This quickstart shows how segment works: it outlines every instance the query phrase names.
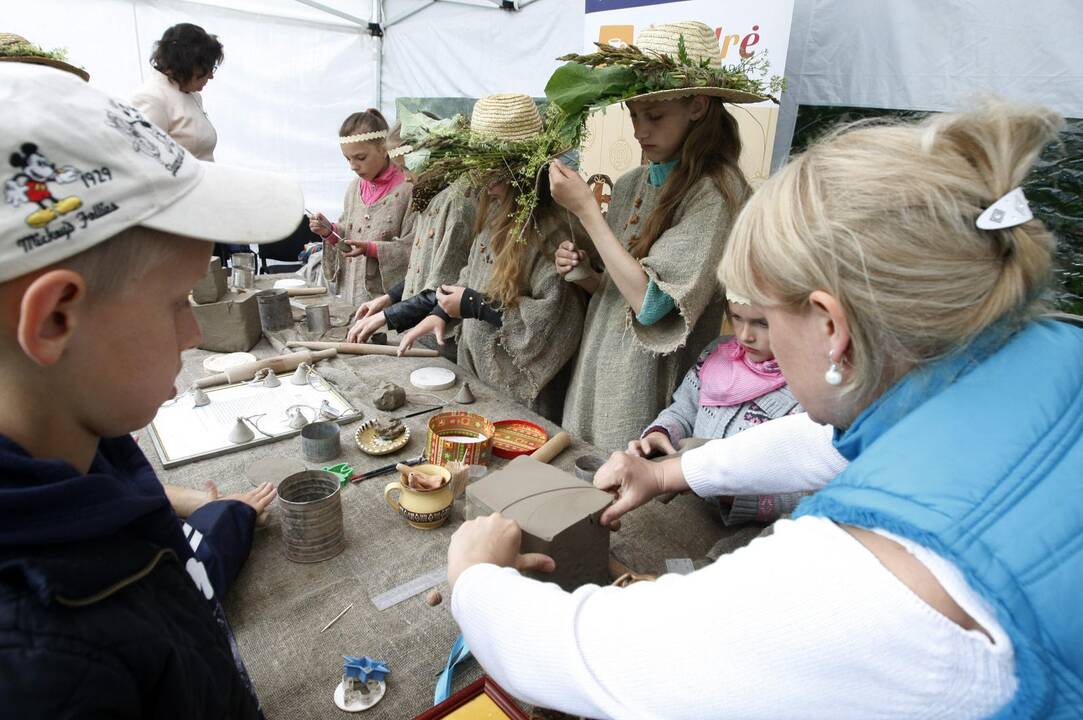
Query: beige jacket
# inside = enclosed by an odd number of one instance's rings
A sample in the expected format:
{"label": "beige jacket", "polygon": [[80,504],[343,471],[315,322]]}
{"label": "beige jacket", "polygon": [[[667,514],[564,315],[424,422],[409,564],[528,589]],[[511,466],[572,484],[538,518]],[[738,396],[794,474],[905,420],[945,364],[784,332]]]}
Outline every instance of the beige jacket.
{"label": "beige jacket", "polygon": [[164,130],[176,141],[198,159],[206,161],[214,161],[213,153],[217,142],[217,132],[204,111],[200,92],[184,93],[164,74],[152,68],[145,82],[131,97],[131,104],[145,115],[150,121]]}

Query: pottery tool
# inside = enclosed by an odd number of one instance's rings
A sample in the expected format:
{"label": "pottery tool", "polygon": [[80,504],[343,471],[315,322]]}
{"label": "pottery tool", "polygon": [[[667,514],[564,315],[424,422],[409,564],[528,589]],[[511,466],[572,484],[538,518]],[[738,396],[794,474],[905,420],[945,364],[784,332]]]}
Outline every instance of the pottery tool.
{"label": "pottery tool", "polygon": [[410,383],[415,387],[424,390],[442,390],[452,387],[456,381],[456,376],[454,372],[445,368],[439,367],[424,367],[413,371],[410,375]]}
{"label": "pottery tool", "polygon": [[512,459],[521,455],[529,454],[542,447],[548,439],[548,433],[541,427],[525,420],[512,419],[494,422],[495,432],[493,440],[493,454],[506,459]]}
{"label": "pottery tool", "polygon": [[[378,476],[390,473],[396,470],[398,463],[393,463],[388,465],[375,468],[353,476],[349,479],[351,483],[355,483]],[[422,463],[425,457],[421,455],[418,457],[404,461],[404,464],[411,465]]]}
{"label": "pottery tool", "polygon": [[[398,356],[398,347],[361,343],[332,342],[320,341],[290,341],[286,343],[288,348],[305,348],[313,350],[320,350],[333,349],[343,354],[360,355],[373,355]],[[425,348],[412,348],[403,353],[402,357],[439,357],[439,352]]]}
{"label": "pottery tool", "polygon": [[353,603],[351,603],[344,609],[334,618],[323,627],[320,632],[324,632],[332,626],[340,619],[353,607]]}
{"label": "pottery tool", "polygon": [[547,441],[530,455],[530,457],[540,462],[549,463],[571,444],[571,437],[566,431],[561,431]]}
{"label": "pottery tool", "polygon": [[335,357],[337,353],[333,348],[319,351],[301,351],[265,359],[228,368],[223,372],[197,379],[192,385],[203,388],[221,384],[241,382],[251,379],[255,373],[264,368],[269,368],[278,373],[293,371],[302,363],[312,364],[322,359]]}
{"label": "pottery tool", "polygon": [[419,594],[444,582],[447,577],[447,567],[446,565],[424,574],[371,598],[371,600],[377,609],[382,611]]}
{"label": "pottery tool", "polygon": [[437,410],[442,409],[445,405],[438,405],[429,408],[412,412],[407,414],[396,416],[392,419],[396,419],[400,420],[417,416],[433,412]]}

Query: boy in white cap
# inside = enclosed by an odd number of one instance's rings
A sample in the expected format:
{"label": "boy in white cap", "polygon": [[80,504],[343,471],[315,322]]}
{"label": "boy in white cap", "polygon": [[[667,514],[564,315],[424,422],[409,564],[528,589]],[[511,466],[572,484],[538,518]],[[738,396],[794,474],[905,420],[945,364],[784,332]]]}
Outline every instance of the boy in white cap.
{"label": "boy in white cap", "polygon": [[[0,416],[0,693],[13,717],[28,718],[80,715],[110,717],[263,717],[217,598],[237,569],[229,559],[210,564],[197,514],[182,526],[146,460],[128,433],[145,425],[171,394],[182,351],[198,344],[200,335],[188,302],[188,290],[205,273],[213,242],[270,243],[291,233],[304,206],[298,185],[281,177],[197,161],[137,111],[54,68],[0,62],[0,104],[19,111],[0,114],[0,159],[7,158],[0,182]],[[252,524],[256,511],[240,502],[207,505],[211,523]]]}

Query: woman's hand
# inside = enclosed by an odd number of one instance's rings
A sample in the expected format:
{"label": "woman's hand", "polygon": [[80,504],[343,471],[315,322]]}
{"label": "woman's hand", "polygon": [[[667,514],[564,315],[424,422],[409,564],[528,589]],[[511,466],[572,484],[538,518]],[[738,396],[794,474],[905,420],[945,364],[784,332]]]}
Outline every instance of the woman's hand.
{"label": "woman's hand", "polygon": [[512,567],[518,570],[536,570],[551,573],[555,568],[555,561],[549,556],[538,553],[521,554],[521,530],[516,521],[503,517],[499,512],[465,522],[452,536],[448,550],[448,580],[452,590],[460,574],[474,564],[489,563],[504,567]]}
{"label": "woman's hand", "polygon": [[564,276],[579,264],[588,262],[586,252],[578,249],[574,243],[566,240],[560,244],[555,253],[555,261],[556,269],[559,275]]}
{"label": "woman's hand", "polygon": [[332,234],[333,230],[333,225],[321,212],[314,215],[309,215],[309,227],[311,231],[321,237],[326,238]]}
{"label": "woman's hand", "polygon": [[457,286],[453,286],[441,285],[436,294],[438,303],[443,311],[453,318],[459,319],[462,317],[461,310],[462,299],[465,287]]}
{"label": "woman's hand", "polygon": [[600,210],[591,190],[576,170],[568,167],[558,160],[553,160],[549,165],[549,179],[551,194],[556,202],[580,218],[586,213],[595,212],[600,215]]}
{"label": "woman's hand", "polygon": [[353,316],[355,321],[361,320],[366,317],[381,312],[392,304],[391,298],[387,293],[360,305]]}
{"label": "woman's hand", "polygon": [[373,315],[357,320],[349,330],[346,337],[346,342],[351,342],[362,343],[366,342],[371,335],[384,327],[386,320],[383,312],[379,312]]}
{"label": "woman's hand", "polygon": [[668,435],[661,432],[655,431],[637,440],[630,441],[626,453],[632,456],[647,458],[655,457],[659,455],[670,455],[676,453],[677,449],[673,446]]}
{"label": "woman's hand", "polygon": [[415,342],[420,338],[430,334],[434,335],[439,345],[444,345],[444,333],[446,329],[446,323],[441,317],[434,315],[429,315],[401,337],[397,355],[401,356],[412,347]]}
{"label": "woman's hand", "polygon": [[666,464],[672,462],[679,463],[679,459],[662,462],[654,462],[622,452],[614,452],[609,459],[596,473],[593,482],[595,487],[615,495],[617,500],[603,512],[600,520],[603,525],[610,526],[626,513],[638,507],[658,495],[688,488],[675,487],[676,483],[672,481],[667,486],[666,477]]}

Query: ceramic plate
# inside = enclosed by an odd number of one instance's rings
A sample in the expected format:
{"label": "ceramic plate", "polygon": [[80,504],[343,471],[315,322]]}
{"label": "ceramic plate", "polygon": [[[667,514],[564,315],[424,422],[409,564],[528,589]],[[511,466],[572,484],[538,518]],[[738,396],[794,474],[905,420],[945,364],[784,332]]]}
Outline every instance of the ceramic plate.
{"label": "ceramic plate", "polygon": [[364,422],[355,433],[355,440],[359,448],[367,454],[378,456],[392,453],[402,448],[408,443],[410,436],[410,429],[406,428],[402,435],[390,441],[382,440],[376,435],[375,426],[377,421],[375,419]]}

